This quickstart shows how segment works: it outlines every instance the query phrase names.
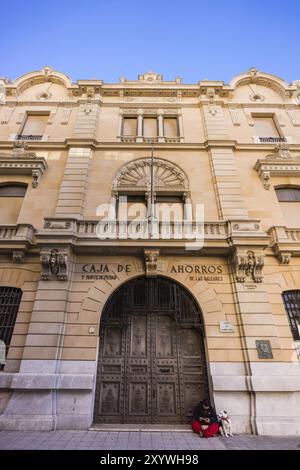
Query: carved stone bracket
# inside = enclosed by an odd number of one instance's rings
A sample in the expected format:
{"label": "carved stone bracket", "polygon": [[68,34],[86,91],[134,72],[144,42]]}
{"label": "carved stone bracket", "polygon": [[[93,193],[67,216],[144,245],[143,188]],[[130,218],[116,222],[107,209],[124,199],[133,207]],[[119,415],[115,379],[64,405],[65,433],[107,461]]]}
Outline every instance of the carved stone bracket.
{"label": "carved stone bracket", "polygon": [[32,175],[32,185],[35,189],[38,185],[41,177],[48,167],[47,163],[44,157],[39,157],[35,154],[30,152],[26,152],[22,153],[15,152],[11,155],[2,153],[0,155],[0,174],[7,174]]}
{"label": "carved stone bracket", "polygon": [[146,276],[155,276],[159,274],[159,272],[163,271],[162,262],[159,258],[159,250],[144,249],[145,270]]}
{"label": "carved stone bracket", "polygon": [[237,282],[244,282],[248,279],[258,283],[262,282],[263,276],[262,271],[264,264],[264,257],[262,252],[257,253],[252,250],[243,250],[235,249],[232,259],[232,263],[235,271]]}
{"label": "carved stone bracket", "polygon": [[254,167],[254,168],[258,173],[265,189],[268,190],[270,187],[270,182],[271,176],[300,176],[300,156],[295,157],[291,156],[289,145],[286,143],[280,143],[274,148],[274,153],[267,156],[263,159],[258,159]]}
{"label": "carved stone bracket", "polygon": [[69,256],[68,252],[64,250],[53,249],[51,250],[47,250],[41,252],[40,259],[42,267],[42,280],[57,279],[63,281],[68,280],[69,268]]}

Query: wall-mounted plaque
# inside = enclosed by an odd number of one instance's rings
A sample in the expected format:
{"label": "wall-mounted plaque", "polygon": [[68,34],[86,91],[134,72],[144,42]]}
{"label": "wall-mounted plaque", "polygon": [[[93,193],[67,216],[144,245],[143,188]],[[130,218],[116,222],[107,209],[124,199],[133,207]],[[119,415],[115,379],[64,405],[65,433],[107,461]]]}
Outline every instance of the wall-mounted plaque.
{"label": "wall-mounted plaque", "polygon": [[219,325],[220,329],[220,332],[226,333],[227,332],[234,332],[234,328],[233,324],[229,321],[220,321]]}
{"label": "wall-mounted plaque", "polygon": [[258,358],[261,359],[273,359],[273,355],[270,341],[268,340],[256,340],[256,347],[258,354]]}

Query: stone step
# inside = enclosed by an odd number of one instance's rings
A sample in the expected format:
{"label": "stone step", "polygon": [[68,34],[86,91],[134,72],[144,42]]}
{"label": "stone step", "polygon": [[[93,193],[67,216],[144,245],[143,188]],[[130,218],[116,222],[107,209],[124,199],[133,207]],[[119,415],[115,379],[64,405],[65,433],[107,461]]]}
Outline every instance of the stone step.
{"label": "stone step", "polygon": [[189,425],[171,424],[93,424],[89,429],[89,431],[124,432],[193,432]]}

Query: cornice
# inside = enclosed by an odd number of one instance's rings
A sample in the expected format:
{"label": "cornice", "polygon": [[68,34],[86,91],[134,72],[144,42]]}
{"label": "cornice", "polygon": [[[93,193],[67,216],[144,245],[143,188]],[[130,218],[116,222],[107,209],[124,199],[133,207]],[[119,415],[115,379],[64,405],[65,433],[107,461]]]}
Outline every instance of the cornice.
{"label": "cornice", "polygon": [[15,152],[14,154],[6,154],[0,153],[0,174],[9,174],[32,175],[32,185],[34,188],[38,186],[41,177],[48,167],[47,163],[44,157],[39,157],[35,154],[30,152],[22,153]]}
{"label": "cornice", "polygon": [[[105,150],[114,149],[118,149],[122,150],[127,149],[133,150],[150,149],[149,144],[143,142],[139,143],[135,142],[131,143],[125,142],[102,142],[95,139],[75,139],[70,138],[59,141],[29,141],[25,143],[28,150],[38,151],[49,150],[67,149],[74,146],[79,147],[90,147],[94,149],[101,149]],[[224,148],[231,148],[236,150],[245,152],[250,151],[257,151],[265,153],[265,154],[274,150],[274,144],[241,143],[234,140],[208,140],[201,143],[191,142],[165,143],[155,143],[154,148],[160,151],[167,150],[189,151],[192,150],[206,150],[213,147]],[[15,141],[0,141],[0,151],[3,150],[14,149]],[[298,144],[289,144],[290,150],[300,152],[300,143]]]}

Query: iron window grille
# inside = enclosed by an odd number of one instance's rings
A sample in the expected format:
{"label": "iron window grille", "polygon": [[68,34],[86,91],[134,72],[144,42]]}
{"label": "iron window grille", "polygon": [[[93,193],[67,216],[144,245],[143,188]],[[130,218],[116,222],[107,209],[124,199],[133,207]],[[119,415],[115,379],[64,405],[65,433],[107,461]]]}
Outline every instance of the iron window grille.
{"label": "iron window grille", "polygon": [[[21,301],[22,293],[21,289],[12,287],[0,287],[0,339],[5,343],[6,347],[6,358],[13,333],[17,315]],[[3,370],[5,364],[0,364],[0,370]]]}

